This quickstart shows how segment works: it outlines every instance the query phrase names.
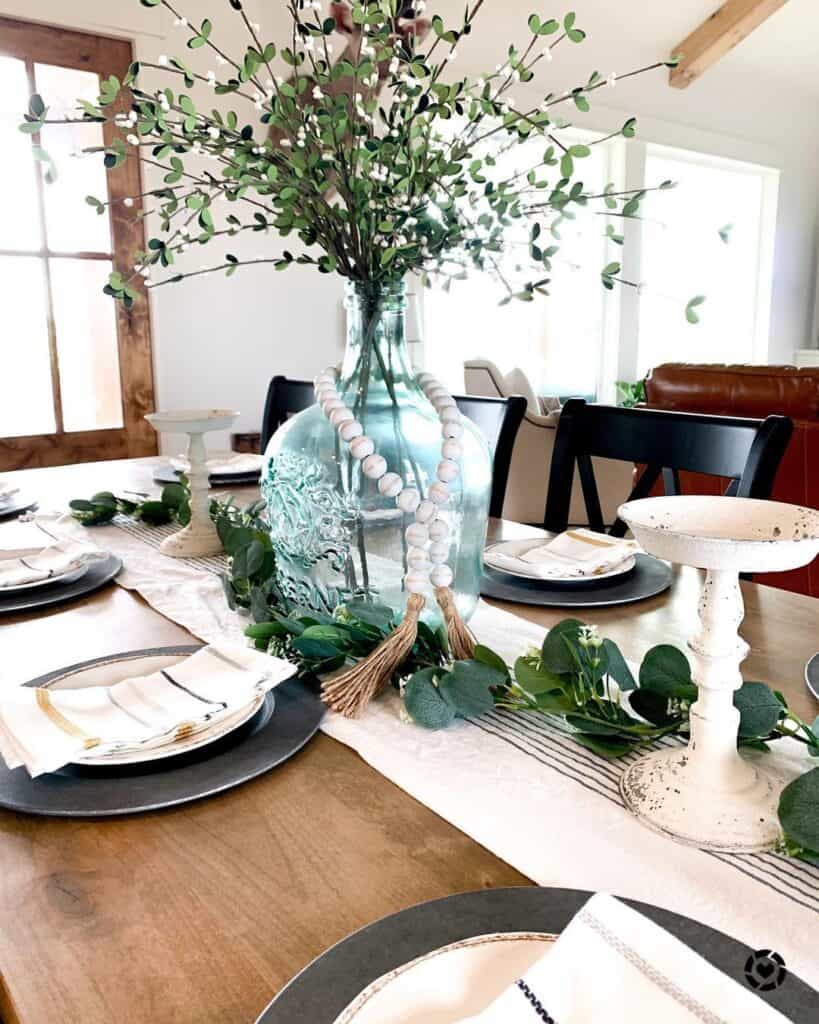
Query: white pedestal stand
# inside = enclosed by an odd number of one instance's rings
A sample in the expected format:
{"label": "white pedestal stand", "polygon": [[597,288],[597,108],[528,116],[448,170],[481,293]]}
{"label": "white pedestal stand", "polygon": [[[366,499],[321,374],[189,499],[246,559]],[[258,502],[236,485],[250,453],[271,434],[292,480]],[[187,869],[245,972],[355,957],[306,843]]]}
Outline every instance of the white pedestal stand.
{"label": "white pedestal stand", "polygon": [[222,410],[207,410],[149,414],[145,417],[157,431],[184,433],[189,434],[188,457],[190,467],[187,474],[189,482],[191,518],[188,524],[164,540],[160,546],[160,552],[173,557],[204,557],[219,554],[223,549],[210,514],[209,484],[204,434],[211,431],[230,429],[239,413]]}
{"label": "white pedestal stand", "polygon": [[776,809],[784,781],[764,766],[744,759],[736,748],[740,716],[733,704],[733,694],[742,684],[740,666],[749,648],[737,633],[744,614],[738,573],[783,570],[807,564],[819,551],[819,512],[798,507],[747,499],[692,496],[646,499],[625,504],[619,512],[645,550],[662,558],[708,570],[699,605],[700,629],[689,643],[693,679],[700,691],[690,713],[690,742],[685,748],[648,754],[625,770],[620,789],[628,807],[644,824],[684,843],[715,851],[752,852],[773,847],[780,832]]}

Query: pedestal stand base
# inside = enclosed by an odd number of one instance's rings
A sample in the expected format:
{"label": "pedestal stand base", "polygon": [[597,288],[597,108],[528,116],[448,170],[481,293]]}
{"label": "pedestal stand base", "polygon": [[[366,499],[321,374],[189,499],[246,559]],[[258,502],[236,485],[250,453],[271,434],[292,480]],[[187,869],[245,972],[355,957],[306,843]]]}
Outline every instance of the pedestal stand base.
{"label": "pedestal stand base", "polygon": [[712,786],[693,773],[690,750],[682,748],[677,750],[653,752],[631,765],[621,777],[620,789],[627,806],[644,825],[681,843],[717,852],[747,853],[763,851],[774,847],[781,830],[777,815],[778,800],[785,781],[747,761],[741,760],[742,772],[734,775],[735,783],[740,776],[741,783],[726,790]]}
{"label": "pedestal stand base", "polygon": [[203,557],[212,556],[222,553],[223,548],[215,528],[209,523],[210,529],[201,525],[192,523],[186,526],[162,541],[159,550],[163,553],[172,557]]}

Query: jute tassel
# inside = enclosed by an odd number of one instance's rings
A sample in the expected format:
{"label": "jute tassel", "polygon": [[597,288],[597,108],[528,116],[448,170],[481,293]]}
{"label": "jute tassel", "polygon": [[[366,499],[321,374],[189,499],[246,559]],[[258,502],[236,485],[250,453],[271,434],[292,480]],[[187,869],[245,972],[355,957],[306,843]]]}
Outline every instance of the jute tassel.
{"label": "jute tassel", "polygon": [[456,660],[471,660],[474,656],[476,639],[458,612],[454,595],[449,587],[437,587],[435,591],[435,596],[442,611],[446,627],[451,656]]}
{"label": "jute tassel", "polygon": [[322,684],[321,694],[324,701],[331,709],[349,718],[356,718],[391,677],[410,652],[416,640],[418,619],[426,601],[421,594],[412,593],[409,598],[404,619],[398,627],[368,656],[342,675],[329,679]]}

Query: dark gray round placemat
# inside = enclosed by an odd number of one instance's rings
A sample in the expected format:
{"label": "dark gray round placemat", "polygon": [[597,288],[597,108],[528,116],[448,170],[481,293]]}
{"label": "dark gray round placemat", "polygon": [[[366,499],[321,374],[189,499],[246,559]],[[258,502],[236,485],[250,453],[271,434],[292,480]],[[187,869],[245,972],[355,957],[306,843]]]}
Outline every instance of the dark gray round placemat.
{"label": "dark gray round placemat", "polygon": [[[212,473],[209,477],[209,487],[251,486],[260,482],[261,470],[251,473],[221,475]],[[154,469],[153,478],[154,482],[162,484],[174,483],[178,482],[181,474],[169,466]]]}
{"label": "dark gray round placemat", "polygon": [[[528,932],[560,933],[592,894],[584,891],[550,888],[516,887],[457,894],[413,907],[371,924],[338,943],[306,967],[279,994],[257,1020],[256,1024],[332,1024],[349,1003],[368,985],[386,973],[433,950],[470,937],[491,933]],[[705,958],[715,967],[747,988],[743,970],[751,949],[718,931],[692,920],[640,902],[624,900]],[[798,1024],[812,1024],[819,1016],[819,994],[790,973],[781,987],[769,993],[754,993]]]}
{"label": "dark gray round placemat", "polygon": [[[209,797],[239,785],[269,771],[299,751],[316,733],[325,709],[318,695],[300,680],[290,679],[275,688],[275,712],[272,696],[249,721],[218,741],[190,752],[139,765],[106,767],[70,765],[60,771],[32,779],[24,768],[9,770],[0,761],[0,807],[29,814],[64,817],[108,817],[162,809]],[[112,660],[108,656],[56,671],[26,683],[30,686],[44,686],[69,672]],[[188,645],[131,652],[122,656],[192,654],[203,645]]]}
{"label": "dark gray round placemat", "polygon": [[37,508],[38,502],[30,497],[18,496],[7,504],[0,506],[0,520],[16,517],[25,512],[31,511]]}
{"label": "dark gray round placemat", "polygon": [[565,585],[553,588],[544,581],[528,580],[485,567],[481,585],[481,596],[511,602],[550,607],[601,607],[628,603],[643,600],[661,593],[670,587],[673,578],[671,568],[667,563],[648,555],[640,553],[636,555],[636,565],[633,571],[610,582],[602,581],[592,587],[581,586],[574,590]]}
{"label": "dark gray round placemat", "polygon": [[63,603],[96,591],[113,580],[122,568],[122,561],[114,555],[109,555],[106,559],[91,563],[87,572],[78,579],[70,583],[60,583],[48,584],[32,590],[3,595],[0,590],[0,615],[33,611]]}

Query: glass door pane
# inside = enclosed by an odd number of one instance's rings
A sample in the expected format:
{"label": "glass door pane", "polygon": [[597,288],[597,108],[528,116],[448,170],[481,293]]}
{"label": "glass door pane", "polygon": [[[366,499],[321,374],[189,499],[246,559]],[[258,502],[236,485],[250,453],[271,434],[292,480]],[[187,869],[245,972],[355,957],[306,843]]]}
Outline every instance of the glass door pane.
{"label": "glass door pane", "polygon": [[[79,124],[46,126],[42,133],[42,144],[53,159],[58,169],[57,181],[44,185],[47,241],[50,251],[110,253],[112,248],[109,216],[99,214],[85,202],[85,196],[92,195],[104,202],[108,199],[107,177],[102,153],[82,154],[83,148],[103,146],[102,124]],[[95,73],[35,63],[35,77],[37,88],[49,110],[49,116],[62,117],[76,109],[76,100],[83,99],[96,103],[99,91],[99,80]]]}
{"label": "glass door pane", "polygon": [[47,303],[43,261],[36,257],[0,257],[0,307],[3,317],[3,329],[0,333],[0,355],[3,371],[0,375],[0,437],[24,436],[55,432],[56,426],[53,403],[51,367],[48,336]]}
{"label": "glass door pane", "polygon": [[123,427],[123,419],[115,303],[102,290],[112,269],[112,264],[106,260],[51,258],[50,267],[64,426],[66,432]]}
{"label": "glass door pane", "polygon": [[19,126],[28,107],[30,93],[25,64],[22,60],[0,56],[0,151],[2,155],[2,188],[0,192],[0,249],[33,251],[41,249],[42,239],[36,180],[36,166],[32,151],[31,136],[20,132]]}

